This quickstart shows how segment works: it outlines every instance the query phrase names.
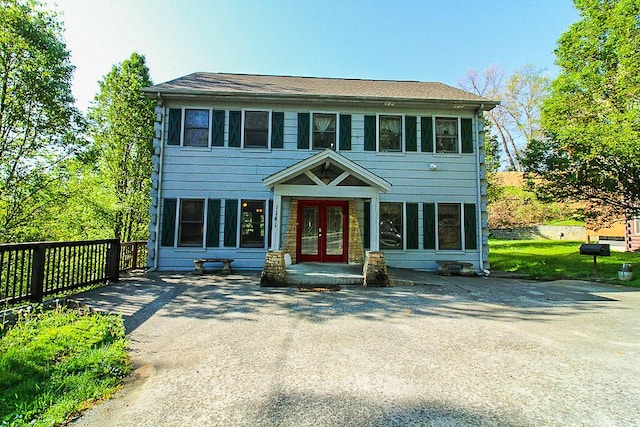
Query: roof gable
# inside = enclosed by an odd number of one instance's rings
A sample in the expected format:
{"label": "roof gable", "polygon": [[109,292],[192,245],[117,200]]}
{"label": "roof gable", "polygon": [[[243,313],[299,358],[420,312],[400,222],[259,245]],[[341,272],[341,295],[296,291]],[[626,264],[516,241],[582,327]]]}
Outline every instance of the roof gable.
{"label": "roof gable", "polygon": [[331,149],[326,149],[307,158],[263,179],[264,185],[270,188],[280,184],[299,185],[338,186],[368,186],[373,187],[382,192],[386,192],[390,190],[392,184]]}

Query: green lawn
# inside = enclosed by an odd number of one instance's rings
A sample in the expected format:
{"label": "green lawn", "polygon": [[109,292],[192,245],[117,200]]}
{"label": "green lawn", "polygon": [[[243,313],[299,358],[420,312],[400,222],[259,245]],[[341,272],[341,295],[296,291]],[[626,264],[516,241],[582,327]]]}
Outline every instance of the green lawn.
{"label": "green lawn", "polygon": [[[489,242],[491,270],[496,270],[521,273],[537,279],[550,280],[566,278],[594,280],[593,256],[579,255],[579,248],[582,242],[539,240],[512,241],[491,239]],[[640,287],[640,253],[611,252],[611,257],[597,257],[598,272],[597,279],[608,283],[614,283]],[[633,264],[634,274],[634,280],[630,282],[618,281],[617,274],[623,263]]]}
{"label": "green lawn", "polygon": [[21,316],[15,326],[0,328],[0,426],[54,426],[65,422],[74,414],[86,408],[91,402],[105,398],[114,392],[130,369],[122,317],[87,313],[76,310],[60,308]]}

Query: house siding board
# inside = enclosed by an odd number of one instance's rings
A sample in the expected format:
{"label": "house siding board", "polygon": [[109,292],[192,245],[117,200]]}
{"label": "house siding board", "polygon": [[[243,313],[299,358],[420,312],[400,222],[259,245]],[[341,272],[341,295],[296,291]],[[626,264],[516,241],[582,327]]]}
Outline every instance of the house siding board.
{"label": "house siding board", "polygon": [[[167,145],[168,119],[164,123],[163,135],[164,149],[162,187],[162,198],[198,198],[222,200],[219,229],[221,246],[217,248],[182,248],[160,247],[158,253],[160,270],[193,270],[193,259],[204,256],[229,257],[234,259],[234,268],[261,269],[267,249],[252,249],[223,246],[225,225],[224,200],[231,199],[238,201],[242,199],[273,200],[273,191],[265,187],[261,180],[308,157],[318,151],[298,147],[298,115],[313,110],[308,107],[291,108],[278,105],[256,105],[251,108],[283,112],[282,149],[249,149],[229,147],[229,111],[241,111],[242,105],[228,104],[207,106],[215,111],[222,110],[226,112],[224,127],[224,145],[200,149]],[[386,251],[387,265],[435,271],[437,259],[455,259],[471,262],[478,268],[479,251],[457,251],[452,254],[423,249],[423,222],[422,203],[446,203],[477,204],[478,198],[476,154],[442,155],[422,152],[422,118],[443,114],[456,115],[455,111],[431,111],[409,110],[400,113],[416,118],[417,151],[398,153],[381,153],[365,150],[365,117],[388,112],[354,108],[342,108],[334,111],[351,117],[351,150],[337,150],[344,156],[391,183],[390,192],[380,194],[380,202],[420,203],[418,222],[418,248],[404,251]],[[289,216],[290,197],[282,197],[281,248]],[[364,234],[365,202],[358,200],[356,205],[361,230]],[[479,250],[487,251],[484,236],[482,243],[478,242]],[[481,217],[486,224],[486,212],[481,211]],[[434,172],[429,167],[431,163],[438,165]]]}

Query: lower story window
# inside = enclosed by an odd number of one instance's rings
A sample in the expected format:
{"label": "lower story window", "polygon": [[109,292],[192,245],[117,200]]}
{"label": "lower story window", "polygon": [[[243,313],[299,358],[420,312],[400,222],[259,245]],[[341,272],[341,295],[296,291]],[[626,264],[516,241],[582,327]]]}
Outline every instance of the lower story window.
{"label": "lower story window", "polygon": [[403,208],[402,203],[380,203],[380,249],[403,249]]}
{"label": "lower story window", "polygon": [[242,200],[241,223],[241,234],[240,247],[251,248],[263,248],[265,244],[265,201],[251,200]]}
{"label": "lower story window", "polygon": [[441,250],[458,250],[462,249],[461,216],[461,204],[444,204],[438,204],[438,248]]}
{"label": "lower story window", "polygon": [[204,199],[182,199],[180,202],[179,229],[178,236],[178,246],[202,246],[203,242],[204,210]]}

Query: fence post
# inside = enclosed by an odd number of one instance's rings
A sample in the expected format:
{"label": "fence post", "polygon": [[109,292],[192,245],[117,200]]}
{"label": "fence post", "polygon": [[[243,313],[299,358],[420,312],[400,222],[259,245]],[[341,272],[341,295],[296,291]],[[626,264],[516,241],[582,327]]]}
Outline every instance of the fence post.
{"label": "fence post", "polygon": [[31,276],[30,301],[33,302],[43,302],[43,294],[44,278],[46,247],[44,244],[38,244],[34,249],[33,255]]}
{"label": "fence post", "polygon": [[132,269],[136,269],[137,267],[138,250],[139,248],[138,243],[136,240],[133,244],[132,263]]}
{"label": "fence post", "polygon": [[112,239],[109,244],[107,260],[107,276],[109,281],[114,282],[119,281],[119,268],[120,246],[120,239]]}

